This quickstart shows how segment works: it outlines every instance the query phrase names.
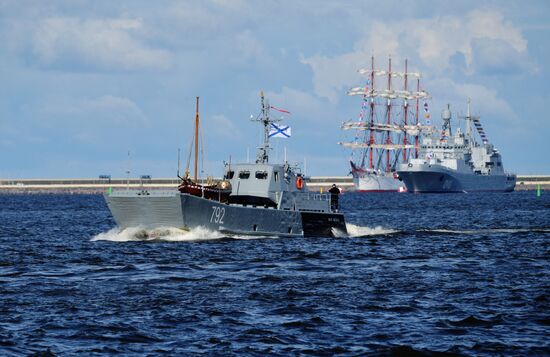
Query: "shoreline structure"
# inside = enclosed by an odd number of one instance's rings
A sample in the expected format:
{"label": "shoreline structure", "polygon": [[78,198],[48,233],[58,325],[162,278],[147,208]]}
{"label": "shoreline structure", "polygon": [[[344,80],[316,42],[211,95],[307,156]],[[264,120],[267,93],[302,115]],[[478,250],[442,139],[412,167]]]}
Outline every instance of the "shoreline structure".
{"label": "shoreline structure", "polygon": [[[129,178],[122,178],[72,179],[0,179],[0,194],[23,193],[59,193],[82,194],[98,194],[106,192],[110,189],[119,188],[137,189],[142,188],[147,190],[160,189],[168,189],[172,188],[176,189],[181,180],[177,178]],[[353,191],[353,184],[352,177],[342,176],[319,176],[305,178],[311,191],[319,191],[322,189],[325,193],[334,183],[346,191]],[[518,175],[515,190],[536,190],[539,184],[542,190],[550,190],[550,175]],[[206,183],[208,180],[198,180],[202,183]]]}

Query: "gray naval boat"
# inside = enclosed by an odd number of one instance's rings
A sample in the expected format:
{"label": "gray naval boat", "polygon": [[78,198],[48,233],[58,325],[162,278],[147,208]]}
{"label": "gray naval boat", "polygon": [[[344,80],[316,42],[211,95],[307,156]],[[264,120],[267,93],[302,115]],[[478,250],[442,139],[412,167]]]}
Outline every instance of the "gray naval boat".
{"label": "gray naval boat", "polygon": [[[261,112],[255,120],[263,125],[264,143],[258,148],[256,163],[225,164],[223,180],[211,185],[199,185],[196,179],[196,164],[194,181],[189,179],[189,169],[176,190],[141,190],[119,189],[105,194],[105,199],[115,221],[120,228],[139,227],[150,229],[165,227],[173,227],[185,230],[200,227],[232,235],[277,236],[338,236],[347,234],[345,219],[331,200],[330,194],[324,194],[309,192],[304,177],[294,168],[287,163],[279,164],[269,164],[269,145],[270,129],[273,123],[281,120],[270,117],[270,106],[261,93]],[[197,101],[196,129],[198,126],[198,99]]]}
{"label": "gray naval boat", "polygon": [[[465,192],[484,191],[507,192],[514,191],[517,176],[504,172],[501,155],[488,140],[478,117],[473,117],[470,113],[470,103],[468,99],[468,107],[467,114],[464,118],[466,122],[466,133],[462,133],[459,127],[453,135],[451,128],[451,113],[449,107],[442,112],[443,126],[441,132],[430,132],[423,135],[417,158],[411,158],[408,163],[399,164],[397,171],[400,180],[404,182],[408,192],[419,193],[430,193]],[[476,141],[472,132],[472,123],[474,124],[481,139],[482,145]]]}

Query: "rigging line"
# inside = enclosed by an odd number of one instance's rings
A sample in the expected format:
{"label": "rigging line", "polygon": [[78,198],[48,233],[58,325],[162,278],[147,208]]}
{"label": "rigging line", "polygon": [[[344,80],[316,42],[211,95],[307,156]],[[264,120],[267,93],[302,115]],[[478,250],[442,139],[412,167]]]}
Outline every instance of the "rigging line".
{"label": "rigging line", "polygon": [[364,154],[363,152],[361,163],[360,168],[364,168],[365,164],[367,151],[369,149],[367,149],[363,150]]}
{"label": "rigging line", "polygon": [[378,149],[376,150],[378,154],[378,158],[376,166],[377,169],[380,169],[380,166],[383,155],[384,149]]}
{"label": "rigging line", "polygon": [[190,173],[189,169],[192,152],[192,147],[194,140],[194,135],[192,132],[191,139],[189,142],[188,157],[186,165],[185,175],[187,176],[191,174]]}
{"label": "rigging line", "polygon": [[[404,150],[402,149],[397,149],[395,152],[394,161],[393,159],[392,168],[394,171],[397,164],[397,160],[398,161],[402,151]],[[401,135],[398,135],[397,138],[397,142],[401,142]]]}
{"label": "rigging line", "polygon": [[392,168],[394,172],[396,167],[396,166],[402,151],[404,150],[402,149],[397,149],[395,152],[395,158],[393,164],[392,162],[391,170]]}

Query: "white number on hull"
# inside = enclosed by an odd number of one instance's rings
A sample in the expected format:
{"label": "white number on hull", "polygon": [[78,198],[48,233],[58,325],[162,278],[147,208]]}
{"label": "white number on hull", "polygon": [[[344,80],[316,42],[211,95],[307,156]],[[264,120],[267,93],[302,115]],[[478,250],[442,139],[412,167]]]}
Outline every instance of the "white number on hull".
{"label": "white number on hull", "polygon": [[210,222],[222,224],[224,223],[223,220],[225,213],[225,208],[223,207],[219,207],[216,206],[212,207],[213,211],[211,217]]}

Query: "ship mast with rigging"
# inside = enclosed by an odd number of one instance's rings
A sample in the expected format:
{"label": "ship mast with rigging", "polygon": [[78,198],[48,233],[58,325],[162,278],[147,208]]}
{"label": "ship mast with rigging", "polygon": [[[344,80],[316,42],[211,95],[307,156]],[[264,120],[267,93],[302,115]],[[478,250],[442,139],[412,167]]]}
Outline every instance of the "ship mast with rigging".
{"label": "ship mast with rigging", "polygon": [[[339,144],[348,148],[361,150],[361,157],[358,161],[360,170],[389,172],[394,171],[395,165],[399,162],[400,151],[403,151],[402,159],[406,162],[408,150],[415,149],[415,156],[417,156],[418,144],[418,136],[420,131],[429,129],[429,126],[419,125],[418,120],[418,100],[430,98],[428,93],[420,89],[421,73],[408,71],[408,60],[405,59],[405,72],[392,71],[391,57],[388,61],[388,70],[377,70],[374,66],[374,57],[371,57],[371,69],[359,69],[359,74],[368,75],[369,79],[364,87],[355,87],[350,89],[347,94],[351,96],[360,95],[364,98],[359,120],[344,122],[341,127],[344,130],[356,130],[355,140],[351,142],[340,142]],[[387,76],[387,86],[385,90],[378,90],[375,86],[375,76]],[[416,100],[416,112],[414,125],[409,123],[409,100]],[[391,78],[403,78],[404,82],[403,90],[396,90]],[[410,77],[417,78],[417,91],[409,91],[408,83]],[[375,119],[383,113],[377,113],[377,107],[384,108],[384,120]],[[401,117],[393,107],[398,105],[402,107],[403,114]],[[413,145],[407,136],[415,136]],[[368,120],[365,111],[368,103],[369,111]],[[365,167],[365,161],[368,152],[368,167]],[[385,152],[385,165],[381,161]],[[399,99],[402,103],[396,104]],[[392,152],[394,152],[392,161]]]}

